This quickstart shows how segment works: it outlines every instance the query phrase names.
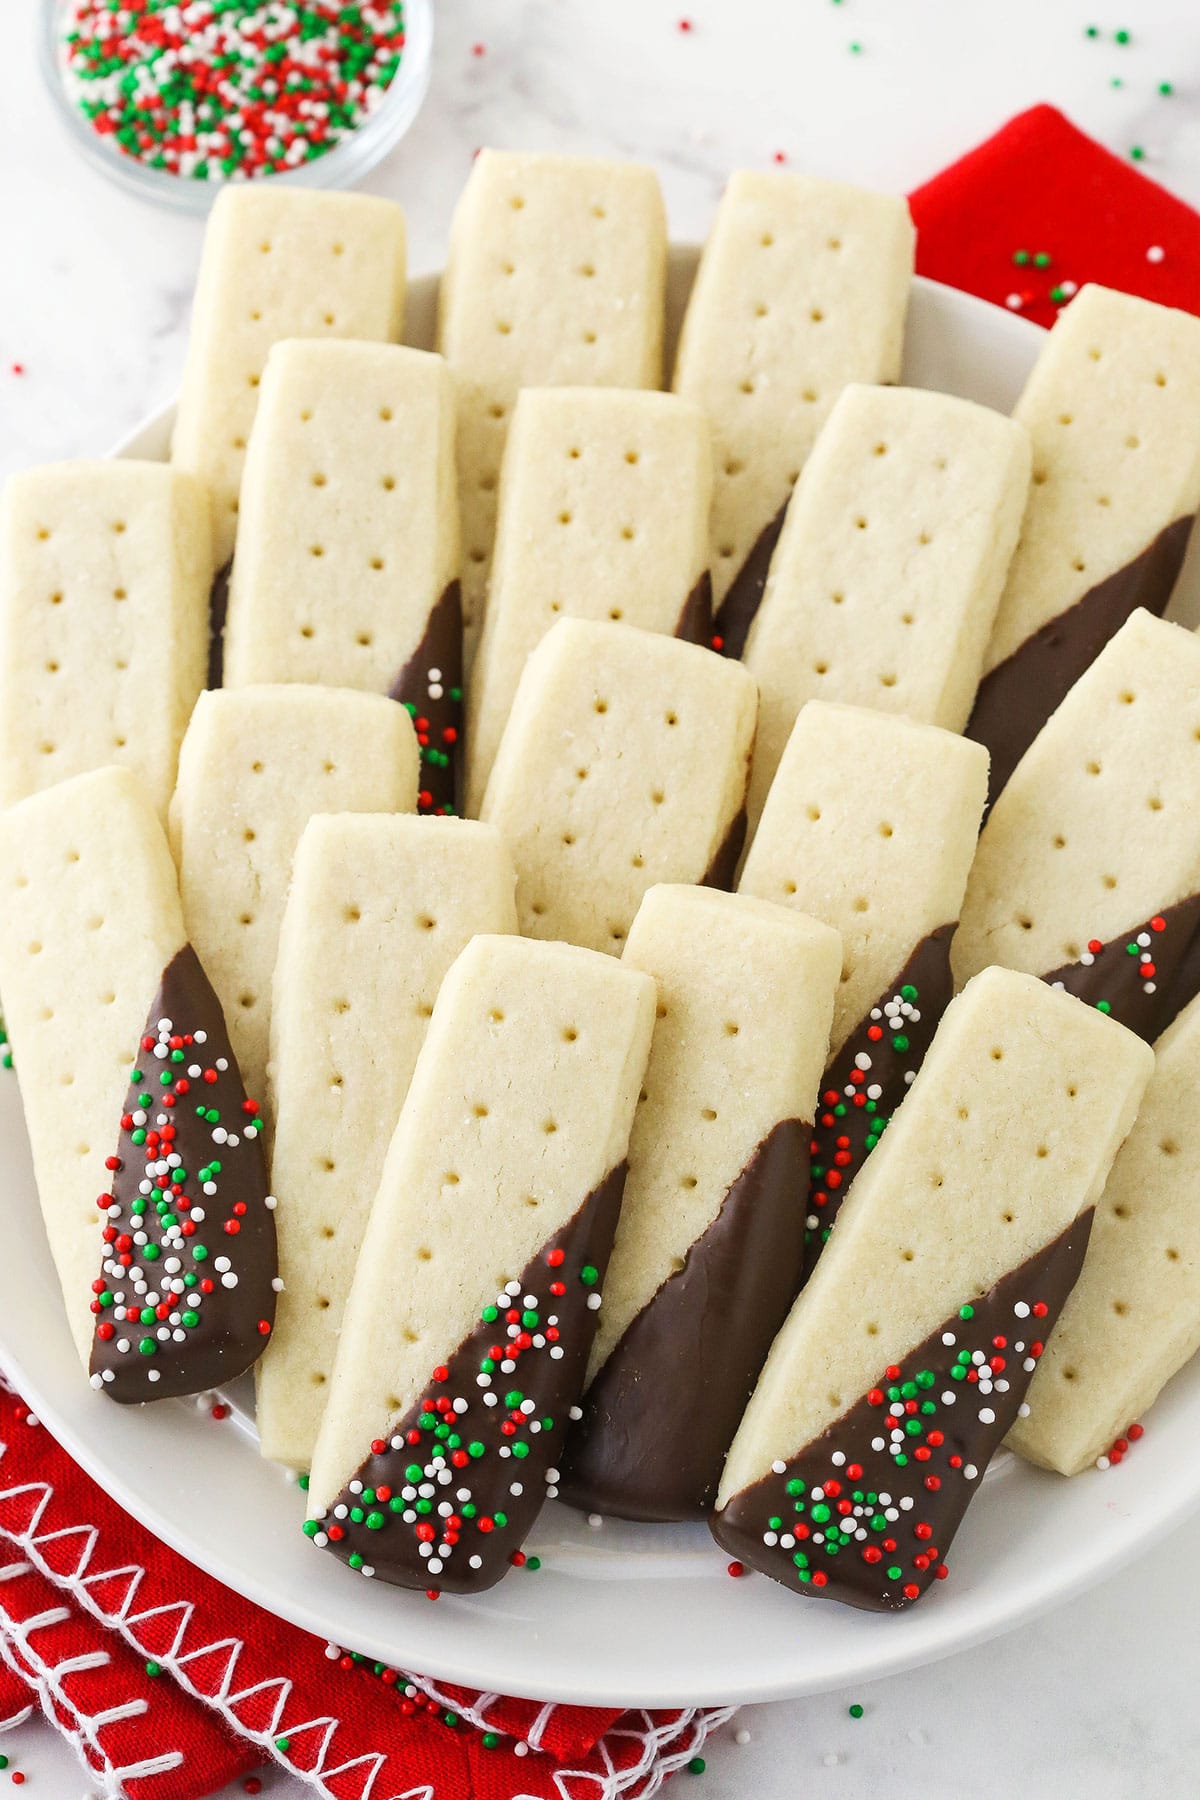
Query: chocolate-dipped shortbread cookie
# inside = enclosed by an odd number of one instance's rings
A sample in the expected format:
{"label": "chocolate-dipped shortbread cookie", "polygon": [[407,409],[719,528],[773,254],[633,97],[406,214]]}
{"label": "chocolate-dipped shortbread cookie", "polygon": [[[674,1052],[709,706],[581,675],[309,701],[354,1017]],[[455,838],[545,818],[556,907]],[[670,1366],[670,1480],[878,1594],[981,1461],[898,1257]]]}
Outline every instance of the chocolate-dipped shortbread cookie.
{"label": "chocolate-dipped shortbread cookie", "polygon": [[272,1181],[277,1195],[280,1267],[284,1279],[275,1331],[258,1373],[257,1425],[262,1454],[304,1469],[311,1461],[345,1306],[389,1138],[401,1108],[443,975],[473,934],[515,932],[514,873],[507,851],[495,831],[480,823],[396,815],[342,813],[312,817],[300,837],[280,934],[273,986],[269,1093],[275,1129]]}
{"label": "chocolate-dipped shortbread cookie", "polygon": [[1029,1389],[1028,1412],[1011,1429],[1007,1442],[1025,1458],[1067,1474],[1075,1474],[1105,1456],[1120,1460],[1120,1440],[1138,1424],[1165,1384],[1200,1347],[1200,1115],[1197,1108],[1196,1072],[1200,1058],[1200,1002],[1197,998],[1155,1044],[1156,1065],[1133,1129],[1119,1152],[1096,1210],[1083,1269]]}
{"label": "chocolate-dipped shortbread cookie", "polygon": [[202,693],[184,738],[169,821],[187,930],[224,1008],[238,1062],[250,1092],[262,1095],[268,1054],[271,990],[281,921],[296,845],[310,816],[326,812],[392,812],[416,808],[417,746],[410,718],[382,695],[291,684]]}
{"label": "chocolate-dipped shortbread cookie", "polygon": [[180,741],[205,676],[208,635],[208,600],[213,568],[208,496],[202,482],[160,463],[108,459],[47,465],[14,475],[6,485],[0,513],[0,803],[7,804],[77,774],[115,764],[130,767],[163,819],[174,783]]}
{"label": "chocolate-dipped shortbread cookie", "polygon": [[712,486],[710,433],[700,409],[666,394],[610,389],[526,389],[517,400],[504,455],[496,538],[485,621],[468,694],[467,811],[477,813],[526,658],[561,616],[618,621],[710,646],[712,634],[708,525]]}
{"label": "chocolate-dipped shortbread cookie", "polygon": [[631,1137],[625,1196],[580,1419],[567,1442],[563,1496],[588,1510],[646,1519],[703,1518],[712,1506],[725,1456],[773,1339],[799,1286],[805,1234],[811,1124],[841,963],[838,934],[801,913],[757,900],[696,887],[658,886],[647,892],[633,924],[621,962],[655,977],[659,1012],[642,1097]]}
{"label": "chocolate-dipped shortbread cookie", "polygon": [[674,375],[674,390],[703,407],[713,425],[715,490],[711,530],[717,626],[727,654],[739,657],[760,600],[792,487],[835,400],[848,381],[889,382],[898,380],[916,234],[904,199],[798,174],[739,170],[729,180],[705,247],[684,319]]}
{"label": "chocolate-dipped shortbread cookie", "polygon": [[968,732],[988,747],[991,757],[990,795],[994,801],[1049,715],[1137,606],[1161,615],[1175,585],[1200,497],[1200,321],[1185,312],[1088,284],[1059,316],[1014,411],[1033,443],[1033,483],[1018,546],[1009,571]]}
{"label": "chocolate-dipped shortbread cookie", "polygon": [[1200,638],[1139,610],[1122,626],[1039,733],[990,813],[971,873],[954,948],[954,967],[960,981],[991,962],[1026,970],[1087,1000],[1152,1042],[1192,997],[1200,980],[1200,755]]}
{"label": "chocolate-dipped shortbread cookie", "polygon": [[514,856],[520,929],[530,937],[559,938],[618,955],[645,890],[659,881],[730,887],[744,832],[744,796],[756,716],[756,685],[743,668],[701,647],[620,624],[563,619],[554,626],[527,660],[486,792],[482,816],[499,829]]}
{"label": "chocolate-dipped shortbread cookie", "polygon": [[[186,938],[174,869],[161,824],[141,788],[127,770],[107,767],[25,800],[0,816],[0,839],[11,888],[0,918],[0,970],[45,1224],[77,1346],[96,1388],[125,1403],[199,1392],[242,1373],[260,1355],[273,1325],[276,1279],[275,1233],[256,1102],[245,1093],[216,996]],[[70,1092],[70,1130],[64,1126],[63,1094]]]}
{"label": "chocolate-dipped shortbread cookie", "polygon": [[218,196],[209,218],[194,301],[190,336],[172,441],[172,462],[202,478],[212,499],[215,561],[227,563],[234,545],[242,468],[268,351],[279,339],[340,337],[398,340],[403,322],[406,266],[404,217],[395,203],[376,197],[247,183],[228,185]]}
{"label": "chocolate-dipped shortbread cookie", "polygon": [[1136,1035],[1033,978],[993,967],[976,977],[948,1009],[911,1094],[860,1176],[822,1260],[775,1342],[723,1473],[712,1529],[723,1549],[796,1591],[890,1612],[905,1608],[945,1574],[951,1540],[993,1454],[1020,1411],[1031,1377],[1082,1264],[1093,1209],[1117,1149],[1131,1125],[1154,1062]]}
{"label": "chocolate-dipped shortbread cookie", "polygon": [[969,714],[1028,488],[1030,458],[1028,433],[1002,414],[955,397],[921,390],[851,385],[838,398],[796,486],[743,657],[760,688],[759,722],[749,798],[750,821],[757,819],[798,712],[812,698],[872,707],[960,732]]}
{"label": "chocolate-dipped shortbread cookie", "polygon": [[588,950],[509,937],[477,936],[461,954],[443,982],[385,1164],[350,1294],[309,1484],[309,1536],[366,1575],[431,1592],[482,1590],[502,1577],[556,1481],[568,1416],[579,1397],[600,1307],[600,1292],[621,1202],[627,1144],[655,1015],[651,978]]}
{"label": "chocolate-dipped shortbread cookie", "polygon": [[658,179],[651,168],[595,158],[485,149],[477,155],[454,214],[446,265],[439,289],[438,346],[454,370],[459,389],[458,458],[464,556],[463,585],[464,616],[469,643],[482,621],[502,453],[518,389],[529,387],[657,388],[661,384],[666,266],[666,221]]}
{"label": "chocolate-dipped shortbread cookie", "polygon": [[837,929],[843,941],[843,966],[831,1037],[831,1059],[822,1081],[812,1138],[813,1171],[805,1271],[811,1271],[858,1170],[907,1092],[953,991],[949,960],[950,944],[975,850],[986,790],[986,755],[978,745],[937,728],[884,714],[812,701],[797,718],[741,876],[740,891],[799,908]]}
{"label": "chocolate-dipped shortbread cookie", "polygon": [[462,735],[462,646],[453,381],[442,358],[393,344],[290,341],[274,346],[267,360],[241,488],[237,554],[231,578],[224,664],[225,686],[270,682],[303,682],[389,694],[410,711],[421,751],[419,811],[457,812]]}

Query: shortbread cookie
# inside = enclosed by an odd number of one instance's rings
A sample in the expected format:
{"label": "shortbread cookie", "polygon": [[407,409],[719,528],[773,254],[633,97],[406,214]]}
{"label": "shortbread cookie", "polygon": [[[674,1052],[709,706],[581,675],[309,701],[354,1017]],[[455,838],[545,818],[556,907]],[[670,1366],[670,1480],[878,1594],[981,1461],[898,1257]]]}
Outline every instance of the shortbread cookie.
{"label": "shortbread cookie", "polygon": [[998,794],[1046,719],[1136,606],[1161,615],[1175,584],[1200,496],[1200,320],[1142,299],[1088,284],[1059,316],[1013,414],[1032,434],[1033,482],[1019,543],[1002,598],[969,731],[990,749],[992,798]]}
{"label": "shortbread cookie", "polygon": [[208,501],[201,482],[161,464],[108,459],[43,466],[17,475],[7,483],[0,519],[0,801],[4,805],[74,775],[115,763],[130,768],[163,818],[173,786],[180,740],[205,675],[208,637],[208,595],[213,573]]}
{"label": "shortbread cookie", "polygon": [[561,939],[618,954],[646,889],[660,881],[730,886],[744,831],[744,793],[755,723],[756,689],[747,671],[703,648],[622,625],[563,618],[551,630],[526,663],[486,792],[482,815],[499,829],[513,853],[518,878],[517,901],[521,932],[533,937]]}
{"label": "shortbread cookie", "polygon": [[848,382],[894,382],[900,375],[904,322],[914,257],[914,231],[905,200],[799,174],[742,170],[731,177],[706,244],[682,328],[673,387],[708,412],[714,431],[715,495],[712,522],[713,573],[718,629],[729,655],[739,656],[759,601],[792,486],[840,390]]}
{"label": "shortbread cookie", "polygon": [[280,338],[343,337],[398,340],[403,322],[406,264],[404,215],[394,203],[377,197],[246,183],[222,190],[210,214],[196,290],[190,336],[172,442],[172,461],[202,478],[212,497],[216,563],[225,564],[233,549],[242,466],[268,350]]}
{"label": "shortbread cookie", "polygon": [[293,340],[276,345],[268,357],[242,482],[237,555],[230,584],[223,683],[306,682],[386,693],[406,705],[416,722],[422,750],[421,811],[454,811],[462,718],[461,609],[458,587],[457,492],[454,453],[455,405],[452,379],[441,357],[397,345]]}
{"label": "shortbread cookie", "polygon": [[564,1462],[564,1497],[589,1510],[648,1520],[704,1517],[714,1502],[723,1462],[771,1344],[800,1284],[813,1104],[825,1058],[842,951],[837,933],[798,912],[749,898],[692,887],[651,888],[640,906],[622,956],[623,965],[655,977],[659,1018],[631,1140],[625,1196],[579,1423],[572,1430]]}
{"label": "shortbread cookie", "polygon": [[560,615],[618,621],[709,645],[712,635],[708,526],[712,481],[708,423],[698,409],[669,395],[625,390],[531,389],[518,398],[504,457],[498,524],[486,619],[472,675],[469,703],[467,808],[477,813],[526,658]]}
{"label": "shortbread cookie", "polygon": [[1084,1267],[1028,1392],[1029,1416],[1018,1419],[1007,1439],[1011,1447],[1030,1460],[1068,1475],[1078,1473],[1109,1452],[1154,1402],[1164,1385],[1200,1347],[1200,1138],[1196,1100],[1196,1073],[1200,1051],[1200,1000],[1196,1000],[1156,1044],[1156,1066],[1134,1127],[1119,1153],[1097,1206]]}
{"label": "shortbread cookie", "polygon": [[776,1341],[726,1463],[712,1529],[723,1548],[787,1586],[877,1610],[902,1610],[945,1573],[949,1545],[992,1455],[1017,1416],[1037,1362],[1082,1264],[1091,1218],[1116,1150],[1130,1128],[1154,1061],[1149,1048],[1125,1028],[1029,977],[993,967],[974,979],[949,1008],[910,1095],[859,1179],[821,1262]]}
{"label": "shortbread cookie", "polygon": [[1029,971],[1088,1000],[1152,1042],[1196,991],[1200,960],[1190,954],[1200,923],[1200,639],[1139,609],[1117,632],[1040,732],[989,815],[970,878],[953,954],[960,981],[991,962]]}
{"label": "shortbread cookie", "polygon": [[480,623],[493,535],[502,451],[518,389],[533,386],[658,387],[661,381],[666,255],[665,215],[657,177],[649,167],[600,159],[485,149],[477,156],[453,217],[448,256],[439,294],[438,346],[454,369],[460,386],[458,458],[464,554],[463,597],[468,630]]}
{"label": "shortbread cookie", "polygon": [[111,767],[73,779],[0,814],[0,843],[9,896],[0,916],[0,971],[45,1222],[75,1340],[96,1388],[122,1402],[199,1392],[239,1375],[255,1360],[270,1334],[275,1302],[275,1234],[256,1104],[245,1095],[219,1003],[186,937],[175,874],[162,826],[130,771]]}
{"label": "shortbread cookie", "polygon": [[178,781],[169,815],[187,929],[225,1009],[237,1058],[251,1093],[261,1093],[265,1084],[272,982],[280,926],[295,848],[310,815],[320,812],[389,812],[415,809],[418,749],[409,715],[383,696],[296,684],[206,692],[199,699],[181,749]]}
{"label": "shortbread cookie", "polygon": [[654,983],[649,977],[585,950],[509,937],[477,936],[446,975],[387,1157],[351,1292],[310,1480],[308,1534],[367,1575],[435,1592],[480,1590],[500,1579],[556,1481],[567,1419],[582,1387],[625,1178],[624,1158],[654,1021]]}
{"label": "shortbread cookie", "polygon": [[272,1180],[279,1200],[280,1267],[285,1283],[273,1340],[258,1373],[257,1427],[263,1455],[306,1469],[311,1459],[343,1313],[392,1127],[399,1114],[442,978],[466,942],[476,933],[515,932],[514,875],[509,855],[495,832],[483,824],[397,815],[343,814],[312,817],[299,838],[273,983],[271,1089],[275,1134]]}
{"label": "shortbread cookie", "polygon": [[812,697],[877,708],[960,732],[969,714],[1004,577],[1015,544],[1029,479],[1029,442],[1025,429],[992,410],[952,396],[913,389],[851,385],[839,397],[797,484],[743,657],[760,688],[760,713],[749,800],[750,820],[757,818],[799,710]]}
{"label": "shortbread cookie", "polygon": [[987,759],[980,746],[931,726],[864,710],[812,701],[797,720],[741,877],[740,891],[811,912],[840,933],[844,959],[831,1036],[831,1059],[825,1073],[812,1136],[812,1176],[805,1275],[810,1273],[856,1174],[908,1090],[953,992],[949,949],[974,853],[986,793]]}

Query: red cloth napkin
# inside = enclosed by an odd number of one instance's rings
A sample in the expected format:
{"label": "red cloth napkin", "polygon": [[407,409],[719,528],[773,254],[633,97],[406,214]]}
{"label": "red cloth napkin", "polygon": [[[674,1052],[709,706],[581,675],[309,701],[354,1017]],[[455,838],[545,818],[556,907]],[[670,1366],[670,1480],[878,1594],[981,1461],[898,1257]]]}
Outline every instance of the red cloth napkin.
{"label": "red cloth napkin", "polygon": [[[317,1794],[345,1800],[631,1800],[653,1794],[666,1776],[687,1763],[730,1709],[625,1712],[532,1703],[467,1692],[387,1669],[382,1676],[259,1609],[189,1565],[119,1509],[0,1383],[0,1729],[24,1717],[33,1702],[77,1746],[100,1792],[117,1800],[196,1800],[271,1757],[301,1773]],[[921,272],[1049,324],[1077,286],[1090,279],[1200,312],[1200,216],[1084,135],[1049,105],[1025,113],[911,196]]]}
{"label": "red cloth napkin", "polygon": [[[909,195],[918,234],[917,267],[921,274],[981,296],[1048,327],[1079,284],[1092,281],[1190,311],[1200,311],[1200,214],[1078,130],[1056,108],[1041,104],[1015,117],[992,137]],[[1039,266],[1037,256],[1048,255],[1051,261]]]}

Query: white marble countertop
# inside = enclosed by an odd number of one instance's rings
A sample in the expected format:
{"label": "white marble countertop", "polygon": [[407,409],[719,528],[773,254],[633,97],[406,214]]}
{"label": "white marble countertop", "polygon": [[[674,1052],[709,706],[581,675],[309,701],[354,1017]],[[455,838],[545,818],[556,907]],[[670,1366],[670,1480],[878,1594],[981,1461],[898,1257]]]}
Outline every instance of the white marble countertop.
{"label": "white marble countertop", "polygon": [[[757,0],[606,0],[439,0],[433,88],[415,129],[368,183],[405,205],[414,273],[439,266],[452,204],[478,144],[569,149],[648,159],[659,169],[676,238],[702,237],[726,172],[784,154],[789,166],[908,189],[1026,105],[1048,98],[1117,151],[1144,144],[1147,172],[1200,205],[1200,38],[1185,0],[1140,0],[1122,13],[1047,0]],[[975,1799],[1192,1800],[1200,1789],[1200,1646],[1194,1624],[1200,1586],[1185,1527],[1107,1585],[1020,1633],[940,1665],[853,1693],[747,1710],[734,1723],[752,1738],[738,1746],[730,1728],[710,1749],[701,1795],[714,1800],[788,1800],[810,1791],[839,1800]],[[78,161],[40,89],[32,53],[39,0],[3,0],[5,46],[0,81],[0,474],[32,461],[99,452],[174,393],[202,227],[128,198]],[[46,1727],[32,1723],[7,1736],[2,1749],[27,1773],[30,1799],[77,1800],[88,1783]],[[266,1776],[264,1793],[290,1798],[305,1790],[279,1774]],[[1117,47],[1110,33],[1125,25],[1134,42]]]}

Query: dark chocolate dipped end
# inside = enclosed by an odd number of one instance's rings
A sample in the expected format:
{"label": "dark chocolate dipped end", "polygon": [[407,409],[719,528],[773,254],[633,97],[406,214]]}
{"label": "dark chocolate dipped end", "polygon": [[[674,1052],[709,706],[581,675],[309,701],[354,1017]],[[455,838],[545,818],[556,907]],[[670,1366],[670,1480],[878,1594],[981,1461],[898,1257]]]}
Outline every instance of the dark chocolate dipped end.
{"label": "dark chocolate dipped end", "polygon": [[747,831],[747,815],[744,805],[732,819],[724,837],[714,854],[707,869],[701,879],[699,885],[723,891],[731,891],[744,845]]}
{"label": "dark chocolate dipped end", "polygon": [[547,1498],[557,1494],[558,1463],[572,1409],[581,1391],[596,1324],[600,1292],[623,1197],[625,1164],[612,1170],[568,1222],[498,1296],[488,1296],[475,1329],[432,1375],[421,1398],[393,1423],[322,1518],[306,1522],[305,1533],[358,1571],[389,1583],[434,1592],[479,1592],[502,1578]]}
{"label": "dark chocolate dipped end", "polygon": [[903,1611],[948,1572],[944,1557],[993,1454],[1018,1416],[1040,1355],[1082,1266],[1093,1217],[1089,1208],[1068,1229],[980,1296],[974,1296],[898,1363],[880,1369],[877,1384],[801,1451],[737,1494],[709,1522],[723,1550],[799,1593],[829,1598],[870,1610]]}
{"label": "dark chocolate dipped end", "polygon": [[683,1262],[629,1325],[588,1391],[581,1420],[572,1428],[563,1461],[562,1497],[581,1509],[632,1519],[664,1521],[705,1517],[713,1504],[724,1460],[774,1337],[795,1296],[801,1263],[808,1173],[808,1126],[795,1118],[777,1123],[727,1190],[717,1217],[690,1248]]}
{"label": "dark chocolate dipped end", "polygon": [[711,575],[706,569],[692,588],[685,602],[673,635],[679,640],[696,644],[708,648],[713,648],[714,625],[713,616]]}
{"label": "dark chocolate dipped end", "polygon": [[762,600],[771,561],[783,527],[788,504],[786,499],[777,513],[761,531],[715,613],[714,634],[721,642],[713,644],[726,656],[737,659],[742,656],[750,630]]}
{"label": "dark chocolate dipped end", "polygon": [[938,926],[917,944],[910,957],[851,1033],[825,1072],[811,1145],[812,1163],[803,1281],[810,1277],[851,1183],[915,1078],[954,990],[949,960],[954,924]]}
{"label": "dark chocolate dipped end", "polygon": [[448,585],[430,612],[421,641],[390,687],[390,697],[404,705],[412,716],[417,733],[421,761],[418,811],[423,814],[446,815],[459,811],[463,737],[463,627],[460,583],[456,580]]}
{"label": "dark chocolate dipped end", "polygon": [[993,804],[1043,725],[1071,688],[1137,608],[1162,616],[1182,566],[1193,521],[1190,515],[1167,525],[1137,558],[1085,593],[1078,601],[1038,630],[982,679],[965,735],[985,745],[990,755],[988,806]]}
{"label": "dark chocolate dipped end", "polygon": [[277,1268],[276,1235],[257,1104],[245,1094],[220,1004],[192,947],[184,946],[164,971],[136,1056],[114,1156],[108,1160],[110,1191],[98,1201],[103,1217],[103,1260],[91,1303],[96,1322],[90,1364],[92,1385],[119,1402],[137,1402],[197,1393],[228,1382],[251,1366],[265,1347],[274,1322]]}
{"label": "dark chocolate dipped end", "polygon": [[220,689],[223,681],[223,660],[224,638],[228,610],[229,588],[232,566],[232,557],[215,574],[210,591],[209,606],[209,641],[206,685],[209,690]]}
{"label": "dark chocolate dipped end", "polygon": [[1078,960],[1047,973],[1042,979],[1095,1006],[1152,1044],[1200,988],[1200,895],[1194,895],[1166,908],[1142,924],[1106,943],[1092,938]]}

